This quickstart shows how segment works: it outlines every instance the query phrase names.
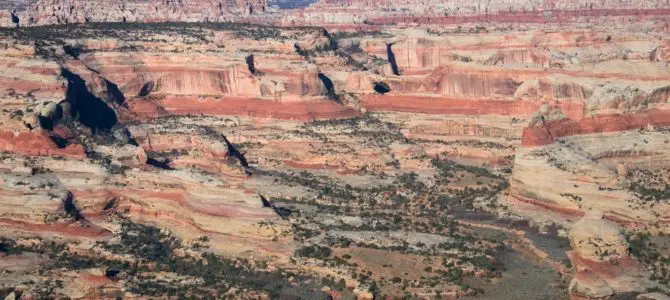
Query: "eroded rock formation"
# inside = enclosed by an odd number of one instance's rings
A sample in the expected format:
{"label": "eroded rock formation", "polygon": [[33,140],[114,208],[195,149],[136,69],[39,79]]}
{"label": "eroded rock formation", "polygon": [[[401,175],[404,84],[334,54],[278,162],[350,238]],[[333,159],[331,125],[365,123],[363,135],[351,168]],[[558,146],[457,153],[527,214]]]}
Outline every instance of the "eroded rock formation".
{"label": "eroded rock formation", "polygon": [[[230,276],[216,272],[247,266],[279,281],[281,295],[378,296],[384,294],[402,297],[406,291],[432,297],[461,297],[481,292],[499,294],[503,299],[580,297],[585,298],[622,297],[667,289],[666,251],[652,252],[653,244],[664,245],[670,217],[667,190],[670,150],[666,128],[670,127],[667,4],[562,1],[514,2],[492,1],[484,7],[449,1],[418,5],[415,1],[320,1],[308,7],[279,13],[264,2],[174,1],[112,2],[40,0],[17,12],[21,25],[115,21],[111,23],[1,30],[0,46],[0,223],[3,227],[0,254],[16,260],[16,278],[26,281],[40,274],[29,265],[54,266],[40,280],[65,270],[64,286],[52,290],[73,298],[91,296],[104,288],[132,297],[148,288],[132,281],[145,271],[159,284],[165,277],[194,295],[233,298],[238,287],[245,297],[275,297],[273,287],[235,281],[215,292],[219,283],[262,275]],[[539,266],[552,268],[565,276],[533,274],[546,291],[495,290]],[[102,260],[76,269],[45,262],[64,253]],[[135,249],[139,231],[156,238],[156,248],[168,251],[170,259]],[[224,19],[288,25],[323,24],[330,29],[213,23]],[[492,280],[473,289],[461,283],[473,276]],[[521,265],[509,253],[534,257],[538,265]],[[2,249],[26,249],[54,255],[38,257]],[[203,22],[198,24],[137,24],[160,21]],[[234,264],[215,261],[217,256],[238,259]],[[26,287],[27,295],[38,295],[40,286]],[[204,278],[193,269],[204,270],[214,277]],[[572,282],[564,288],[556,282],[569,278]],[[641,244],[653,255],[640,254]],[[18,287],[14,278],[0,279]],[[416,24],[404,28],[390,23]]]}

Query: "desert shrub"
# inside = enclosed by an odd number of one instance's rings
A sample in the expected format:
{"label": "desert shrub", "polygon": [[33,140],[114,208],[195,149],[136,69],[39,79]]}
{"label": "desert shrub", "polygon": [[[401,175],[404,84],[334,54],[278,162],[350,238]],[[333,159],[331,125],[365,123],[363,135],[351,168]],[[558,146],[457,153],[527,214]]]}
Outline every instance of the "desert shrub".
{"label": "desert shrub", "polygon": [[296,250],[295,254],[296,256],[312,258],[321,259],[325,259],[329,257],[331,255],[332,251],[329,247],[327,247],[316,245],[309,245],[311,246],[306,246]]}

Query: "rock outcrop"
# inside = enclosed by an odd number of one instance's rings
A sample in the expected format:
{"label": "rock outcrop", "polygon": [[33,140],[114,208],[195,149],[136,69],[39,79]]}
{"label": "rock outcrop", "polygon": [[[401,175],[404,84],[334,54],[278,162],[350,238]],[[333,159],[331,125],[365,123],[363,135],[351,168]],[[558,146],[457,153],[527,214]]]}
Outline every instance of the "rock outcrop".
{"label": "rock outcrop", "polygon": [[576,274],[570,284],[570,290],[572,295],[589,299],[607,298],[616,294],[635,293],[641,293],[657,287],[646,275],[643,267],[631,257],[628,248],[628,244],[617,225],[611,222],[602,219],[602,215],[594,214],[589,214],[573,225],[570,238],[574,251],[570,253],[570,257],[574,264]]}
{"label": "rock outcrop", "polygon": [[650,1],[642,3],[634,3],[615,1],[603,1],[596,3],[588,1],[490,1],[485,4],[467,4],[455,0],[441,1],[428,4],[410,0],[371,0],[359,1],[322,0],[302,8],[284,10],[281,0],[279,8],[264,0],[245,1],[191,0],[177,0],[130,2],[115,0],[111,1],[49,0],[12,0],[4,5],[1,24],[6,27],[80,23],[103,22],[210,22],[241,21],[288,26],[303,25],[323,25],[339,29],[371,29],[382,25],[405,24],[426,24],[445,25],[477,23],[540,24],[552,23],[559,24],[574,22],[619,23],[634,20],[661,20],[670,13],[670,5],[661,1]]}
{"label": "rock outcrop", "polygon": [[265,0],[245,1],[184,0],[151,1],[91,1],[69,0],[39,0],[28,2],[21,6],[15,5],[14,8],[21,8],[16,14],[20,20],[19,24],[27,26],[54,24],[86,23],[99,22],[220,22],[229,20],[236,16],[246,16],[263,13],[268,5]]}

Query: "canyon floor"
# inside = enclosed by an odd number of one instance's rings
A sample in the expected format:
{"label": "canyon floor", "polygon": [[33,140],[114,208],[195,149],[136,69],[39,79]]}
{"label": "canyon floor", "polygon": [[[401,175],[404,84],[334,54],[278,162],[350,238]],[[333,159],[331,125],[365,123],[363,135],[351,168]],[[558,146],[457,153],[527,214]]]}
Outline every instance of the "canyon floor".
{"label": "canyon floor", "polygon": [[668,299],[670,254],[670,36],[666,19],[651,19],[627,23],[521,24],[383,25],[368,31],[327,30],[319,27],[280,27],[233,23],[88,23],[0,29],[0,296],[6,299],[143,299],[147,298],[324,299]]}

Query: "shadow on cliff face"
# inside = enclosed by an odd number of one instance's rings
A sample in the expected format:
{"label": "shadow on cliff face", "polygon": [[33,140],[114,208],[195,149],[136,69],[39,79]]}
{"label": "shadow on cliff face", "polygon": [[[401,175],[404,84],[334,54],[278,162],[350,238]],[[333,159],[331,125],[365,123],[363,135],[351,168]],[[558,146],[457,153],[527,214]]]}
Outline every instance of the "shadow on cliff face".
{"label": "shadow on cliff face", "polygon": [[69,45],[64,45],[63,47],[63,51],[68,55],[74,58],[74,59],[78,59],[81,54],[82,50],[80,47]]}
{"label": "shadow on cliff face", "polygon": [[12,23],[17,27],[15,28],[19,28],[20,20],[18,16],[14,11],[12,12],[11,13],[11,17]]}
{"label": "shadow on cliff face", "polygon": [[272,208],[278,216],[279,216],[284,219],[288,219],[291,215],[292,214],[292,210],[284,207],[280,207],[275,205],[262,195],[259,195],[261,199],[264,208]]}
{"label": "shadow on cliff face", "polygon": [[105,83],[107,88],[107,96],[108,100],[112,101],[118,105],[122,105],[125,106],[125,97],[118,87],[118,85],[110,81],[105,79]]}
{"label": "shadow on cliff face", "polygon": [[78,75],[63,67],[60,74],[68,80],[68,85],[66,95],[66,99],[70,104],[70,113],[83,124],[88,127],[94,132],[98,130],[110,130],[118,121],[115,111],[111,108],[101,99],[92,94],[87,88],[84,80]]}
{"label": "shadow on cliff face", "polygon": [[387,43],[386,46],[387,50],[387,54],[388,60],[391,65],[393,73],[393,74],[398,76],[400,75],[395,56],[392,49],[393,43]]}
{"label": "shadow on cliff face", "polygon": [[327,39],[328,37],[329,45],[330,49],[334,51],[338,49],[338,46],[336,40],[332,38],[332,37],[326,29],[323,29],[323,34]]}
{"label": "shadow on cliff face", "polygon": [[243,153],[242,153],[229,141],[225,135],[221,134],[220,135],[224,141],[227,146],[228,155],[235,158],[239,160],[240,164],[243,168],[245,172],[246,175],[248,176],[252,175],[250,168],[250,167],[246,158]]}
{"label": "shadow on cliff face", "polygon": [[56,135],[52,135],[48,137],[57,145],[57,147],[60,149],[66,148],[69,144],[69,141],[66,139]]}
{"label": "shadow on cliff face", "polygon": [[167,158],[158,158],[148,157],[146,163],[154,167],[166,170],[173,170],[175,169],[170,166],[171,161]]}
{"label": "shadow on cliff face", "polygon": [[148,82],[143,85],[138,94],[138,96],[142,97],[147,96],[153,91],[154,87],[154,82],[152,81],[150,82]]}
{"label": "shadow on cliff face", "polygon": [[306,57],[310,54],[306,50],[302,49],[298,43],[295,43],[294,45],[294,49],[296,53],[304,57]]}
{"label": "shadow on cliff face", "polygon": [[49,111],[45,113],[41,111],[38,115],[38,121],[41,128],[48,130],[52,130],[58,122],[63,116],[63,110],[61,106],[57,104],[53,104],[48,107]]}
{"label": "shadow on cliff face", "polygon": [[324,85],[326,89],[326,96],[330,99],[339,102],[337,95],[335,91],[334,85],[331,79],[324,74],[322,73],[318,73],[318,76],[321,81]]}
{"label": "shadow on cliff face", "polygon": [[254,56],[255,55],[251,54],[247,56],[246,56],[245,60],[249,70],[251,74],[256,76],[258,75],[262,75],[262,73],[256,69],[255,65],[255,61]]}
{"label": "shadow on cliff face", "polygon": [[65,213],[71,217],[76,221],[82,220],[82,216],[79,210],[75,205],[74,202],[74,197],[72,193],[70,192],[69,191],[66,197],[63,202],[63,206]]}

